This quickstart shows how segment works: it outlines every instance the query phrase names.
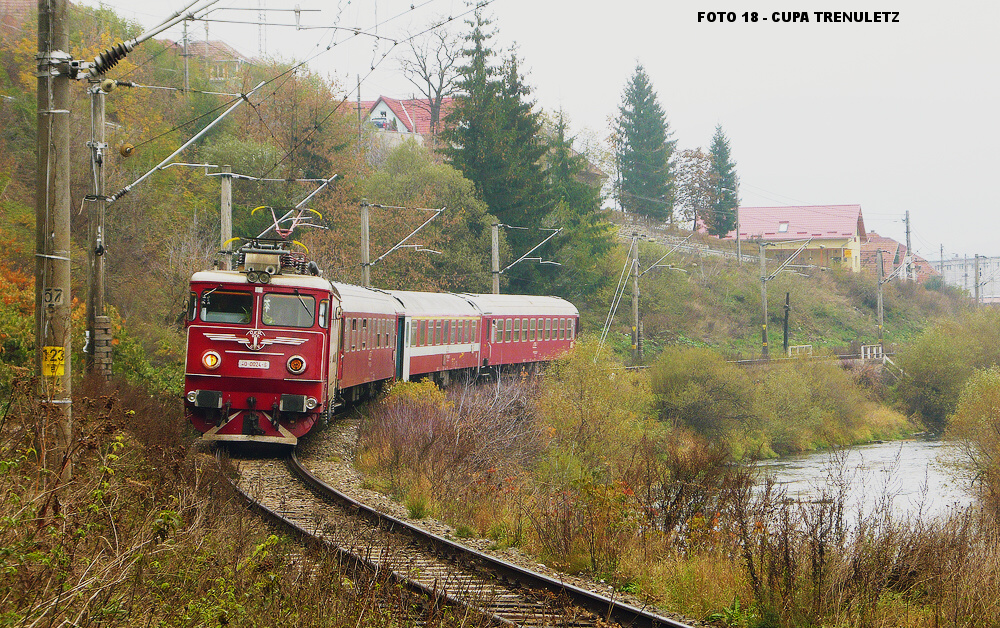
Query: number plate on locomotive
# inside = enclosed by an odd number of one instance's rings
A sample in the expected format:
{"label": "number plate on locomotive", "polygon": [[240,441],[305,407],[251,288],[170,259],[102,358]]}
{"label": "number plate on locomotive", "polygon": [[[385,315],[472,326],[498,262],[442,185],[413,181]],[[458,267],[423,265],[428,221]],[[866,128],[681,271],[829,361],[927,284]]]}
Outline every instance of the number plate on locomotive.
{"label": "number plate on locomotive", "polygon": [[242,359],[238,361],[238,368],[261,369],[267,369],[270,367],[270,363],[268,361],[260,360]]}

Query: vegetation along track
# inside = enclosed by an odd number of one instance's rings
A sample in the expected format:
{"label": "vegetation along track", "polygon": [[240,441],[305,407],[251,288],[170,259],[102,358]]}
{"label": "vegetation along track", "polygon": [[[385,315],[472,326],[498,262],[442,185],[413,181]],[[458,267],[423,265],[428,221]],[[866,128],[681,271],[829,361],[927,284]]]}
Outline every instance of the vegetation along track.
{"label": "vegetation along track", "polygon": [[442,538],[361,504],[324,483],[303,467],[293,453],[284,459],[266,458],[232,458],[233,467],[238,471],[237,488],[250,502],[270,516],[304,536],[334,546],[354,560],[374,570],[389,570],[395,579],[443,604],[467,607],[494,619],[498,624],[524,626],[599,626],[615,623],[625,626],[647,627],[660,626],[686,628],[686,624],[633,607],[524,569]]}

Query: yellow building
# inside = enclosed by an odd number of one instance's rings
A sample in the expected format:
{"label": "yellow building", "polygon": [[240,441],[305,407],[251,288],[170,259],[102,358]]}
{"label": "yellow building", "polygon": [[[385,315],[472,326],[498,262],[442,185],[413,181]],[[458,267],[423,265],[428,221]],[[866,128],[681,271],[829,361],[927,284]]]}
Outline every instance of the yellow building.
{"label": "yellow building", "polygon": [[[794,262],[825,267],[843,266],[854,272],[861,272],[861,248],[867,237],[860,205],[821,205],[817,206],[739,207],[739,237],[742,242],[761,239],[768,243],[768,256],[783,259],[794,253],[806,240],[810,242]],[[724,239],[735,240],[736,230],[727,234]]]}

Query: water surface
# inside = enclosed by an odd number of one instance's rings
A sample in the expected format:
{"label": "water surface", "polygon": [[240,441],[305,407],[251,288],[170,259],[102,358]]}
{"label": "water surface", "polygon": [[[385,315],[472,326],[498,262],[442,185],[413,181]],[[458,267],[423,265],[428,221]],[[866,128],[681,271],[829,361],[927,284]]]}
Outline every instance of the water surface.
{"label": "water surface", "polygon": [[765,472],[773,473],[778,484],[785,488],[789,497],[799,500],[815,500],[834,491],[837,482],[843,481],[847,487],[848,512],[856,514],[861,507],[866,515],[889,504],[897,516],[933,518],[945,515],[951,510],[971,504],[970,477],[955,463],[961,458],[958,446],[953,443],[937,440],[907,440],[864,445],[832,452],[819,452],[761,462],[759,466]]}

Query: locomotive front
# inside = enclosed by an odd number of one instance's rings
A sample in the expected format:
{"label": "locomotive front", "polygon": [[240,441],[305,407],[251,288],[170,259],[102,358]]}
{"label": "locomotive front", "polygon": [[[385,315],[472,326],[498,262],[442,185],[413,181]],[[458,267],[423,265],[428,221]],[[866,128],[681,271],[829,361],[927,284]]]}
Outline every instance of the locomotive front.
{"label": "locomotive front", "polygon": [[203,271],[192,276],[187,317],[187,353],[185,373],[185,407],[188,418],[207,440],[269,443],[294,445],[329,407],[331,360],[330,325],[337,301],[328,280],[307,274],[304,256],[283,249],[283,243],[254,241],[240,250],[237,260],[239,271]]}

